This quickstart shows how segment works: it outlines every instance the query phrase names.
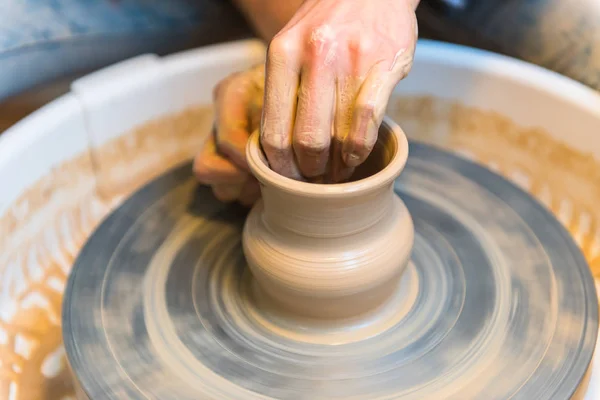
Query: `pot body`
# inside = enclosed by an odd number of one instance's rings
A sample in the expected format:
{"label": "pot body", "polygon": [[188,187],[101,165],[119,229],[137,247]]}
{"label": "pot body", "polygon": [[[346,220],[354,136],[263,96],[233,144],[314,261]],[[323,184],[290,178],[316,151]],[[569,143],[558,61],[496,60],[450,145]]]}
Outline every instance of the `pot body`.
{"label": "pot body", "polygon": [[398,125],[386,119],[380,130],[378,142],[364,166],[371,169],[371,176],[357,169],[355,181],[335,185],[299,182],[280,176],[269,169],[255,134],[248,144],[247,158],[251,169],[261,184],[262,199],[252,209],[246,221],[243,236],[243,246],[246,259],[260,290],[260,294],[287,311],[307,317],[324,318],[345,318],[362,315],[383,305],[396,288],[399,280],[409,261],[414,238],[413,222],[405,205],[393,189],[394,181],[404,167],[408,153],[408,144],[404,134]]}
{"label": "pot body", "polygon": [[309,317],[342,318],[360,315],[376,309],[393,293],[409,261],[413,242],[413,223],[406,206],[390,187],[363,204],[360,211],[350,205],[331,201],[328,205],[341,221],[352,220],[357,224],[335,224],[331,218],[321,223],[309,211],[323,212],[319,204],[294,202],[278,203],[289,208],[290,213],[308,211],[302,218],[307,222],[306,230],[300,229],[298,224],[291,224],[296,229],[290,228],[284,212],[278,215],[269,214],[266,210],[273,198],[269,196],[268,189],[263,191],[264,200],[259,201],[252,210],[246,222],[243,236],[244,250],[248,264],[263,293],[277,304],[293,313]]}

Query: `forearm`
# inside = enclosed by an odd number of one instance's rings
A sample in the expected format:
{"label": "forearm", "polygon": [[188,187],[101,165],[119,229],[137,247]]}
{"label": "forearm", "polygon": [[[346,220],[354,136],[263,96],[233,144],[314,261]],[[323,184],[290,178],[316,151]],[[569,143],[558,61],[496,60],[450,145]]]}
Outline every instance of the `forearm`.
{"label": "forearm", "polygon": [[[300,7],[304,0],[233,0],[234,3],[246,17],[260,36],[260,37],[268,42],[284,27]],[[415,9],[421,0],[408,0],[408,1]]]}
{"label": "forearm", "polygon": [[304,0],[232,0],[246,17],[263,40],[269,41],[284,27],[298,9]]}

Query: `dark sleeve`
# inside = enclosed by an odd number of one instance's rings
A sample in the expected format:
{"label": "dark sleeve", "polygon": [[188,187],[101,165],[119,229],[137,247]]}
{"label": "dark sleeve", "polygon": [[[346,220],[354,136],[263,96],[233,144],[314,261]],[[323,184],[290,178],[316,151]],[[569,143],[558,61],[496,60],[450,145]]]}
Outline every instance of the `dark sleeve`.
{"label": "dark sleeve", "polygon": [[60,1],[34,0],[5,0],[0,8],[0,100],[35,86],[75,74],[87,72],[139,54],[150,52],[160,54],[247,36],[249,31],[239,12],[226,0],[64,0]]}

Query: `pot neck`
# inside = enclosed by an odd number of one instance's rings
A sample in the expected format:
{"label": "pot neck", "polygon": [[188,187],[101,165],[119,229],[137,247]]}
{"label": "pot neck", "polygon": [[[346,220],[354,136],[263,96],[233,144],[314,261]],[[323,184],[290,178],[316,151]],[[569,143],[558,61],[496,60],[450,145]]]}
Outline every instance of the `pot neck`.
{"label": "pot neck", "polygon": [[308,197],[290,193],[274,187],[263,186],[262,193],[264,204],[264,222],[274,231],[290,231],[300,235],[312,237],[338,237],[350,235],[368,229],[388,215],[393,203],[393,184],[385,186],[361,195],[352,194],[347,197]]}

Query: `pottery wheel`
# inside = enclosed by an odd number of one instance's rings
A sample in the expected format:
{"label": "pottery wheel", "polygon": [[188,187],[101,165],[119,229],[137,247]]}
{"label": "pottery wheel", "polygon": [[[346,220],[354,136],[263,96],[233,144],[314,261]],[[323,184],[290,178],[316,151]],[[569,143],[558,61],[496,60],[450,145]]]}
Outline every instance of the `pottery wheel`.
{"label": "pottery wheel", "polygon": [[552,215],[521,190],[491,171],[431,147],[412,143],[407,166],[395,186],[410,211],[415,225],[415,241],[411,262],[392,301],[374,319],[341,326],[297,320],[279,314],[254,296],[253,282],[242,255],[241,234],[246,212],[240,207],[222,204],[213,198],[208,188],[196,185],[189,164],[169,172],[137,192],[103,222],[82,250],[68,283],[63,314],[64,341],[70,364],[82,393],[92,399],[314,399],[329,398],[392,399],[567,399],[576,391],[588,370],[597,336],[598,312],[595,288],[586,263],[569,234]]}

